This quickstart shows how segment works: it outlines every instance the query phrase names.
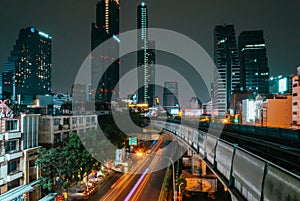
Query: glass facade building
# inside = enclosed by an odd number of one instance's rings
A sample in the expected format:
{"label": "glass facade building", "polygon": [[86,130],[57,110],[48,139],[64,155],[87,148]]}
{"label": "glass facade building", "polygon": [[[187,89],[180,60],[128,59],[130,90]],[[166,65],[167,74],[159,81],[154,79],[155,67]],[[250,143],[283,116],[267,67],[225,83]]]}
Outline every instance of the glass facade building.
{"label": "glass facade building", "polygon": [[51,36],[32,27],[28,27],[20,30],[19,36],[14,46],[8,61],[4,66],[4,70],[2,74],[3,96],[5,98],[11,98],[14,100],[18,99],[19,103],[27,104],[31,104],[34,96],[39,95],[50,94],[52,90],[51,75],[52,62],[51,61],[51,54],[52,38]]}
{"label": "glass facade building", "polygon": [[[119,45],[120,41],[118,37],[119,31],[119,11],[120,9],[119,2],[115,0],[100,0],[96,5],[96,22],[92,23],[91,30],[91,51],[93,51],[90,58],[92,60],[91,65],[92,65],[91,70],[91,88],[92,96],[95,96],[95,100],[105,103],[110,101],[119,97],[119,89],[116,87],[119,80],[119,68],[120,64],[119,57]],[[106,45],[101,48],[96,48],[100,45]],[[106,70],[106,66],[109,66]],[[109,42],[102,43],[106,41]]]}
{"label": "glass facade building", "polygon": [[263,35],[263,30],[257,30],[255,31],[244,31],[239,35],[238,40],[238,45],[240,61],[241,69],[241,84],[244,90],[248,91],[252,91],[254,95],[261,94],[269,94],[269,74],[268,61],[266,53],[266,48],[265,41]]}
{"label": "glass facade building", "polygon": [[230,96],[235,88],[239,86],[240,82],[240,67],[238,55],[236,39],[235,30],[233,25],[220,25],[215,27],[214,32],[214,60],[216,67],[214,78],[213,93],[213,109],[215,115],[224,115],[227,111],[230,106]]}

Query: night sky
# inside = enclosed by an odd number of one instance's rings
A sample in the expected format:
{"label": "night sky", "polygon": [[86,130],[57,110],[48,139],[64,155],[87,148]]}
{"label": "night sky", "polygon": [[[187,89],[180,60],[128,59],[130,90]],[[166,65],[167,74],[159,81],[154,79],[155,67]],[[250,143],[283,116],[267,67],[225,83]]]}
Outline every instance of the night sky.
{"label": "night sky", "polygon": [[[254,0],[250,1],[232,0],[180,0],[152,0],[146,1],[149,11],[149,26],[157,28],[171,29],[187,36],[199,43],[212,57],[213,53],[213,30],[215,25],[230,24],[234,24],[237,36],[242,30],[254,30],[263,29],[266,42],[270,71],[271,75],[277,75],[282,74],[287,75],[295,73],[300,57],[300,21],[300,1],[296,0],[279,1],[269,0]],[[90,51],[90,37],[91,23],[95,21],[95,8],[96,0],[29,0],[23,1],[1,0],[0,15],[0,22],[2,26],[0,33],[0,66],[2,68],[7,59],[17,38],[20,29],[26,27],[31,26],[52,36],[53,40],[52,51],[52,57],[53,67],[52,76],[54,92],[70,92],[70,88],[75,78],[75,76],[81,64]],[[136,5],[142,1],[129,0],[121,2],[121,32],[136,28]]]}

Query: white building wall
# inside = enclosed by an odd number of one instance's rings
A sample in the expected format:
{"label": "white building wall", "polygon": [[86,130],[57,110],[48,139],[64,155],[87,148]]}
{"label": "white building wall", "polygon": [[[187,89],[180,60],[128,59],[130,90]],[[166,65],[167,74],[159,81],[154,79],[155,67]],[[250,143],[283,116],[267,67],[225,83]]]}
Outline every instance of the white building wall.
{"label": "white building wall", "polygon": [[41,116],[39,120],[39,143],[46,144],[53,144],[59,141],[61,141],[66,137],[72,133],[82,133],[89,129],[96,129],[97,127],[97,115],[83,115],[61,116],[52,116],[44,115],[46,116]]}
{"label": "white building wall", "polygon": [[[1,167],[0,171],[0,194],[1,194],[5,193],[8,189],[8,183],[11,181],[18,179],[20,180],[20,184],[22,184],[23,176],[23,175],[19,173],[23,170],[21,165],[20,165],[23,154],[19,151],[22,151],[21,146],[20,123],[20,119],[16,118],[6,117],[0,119],[1,130],[0,135],[4,136],[2,137],[0,142],[1,150],[0,155],[1,159],[0,166]],[[9,174],[8,176],[8,163],[12,160],[16,159],[20,161],[17,165],[17,169]],[[11,140],[16,141],[16,146],[14,151],[6,152],[6,142]],[[7,128],[7,124],[11,124],[12,121],[17,122],[13,127]]]}
{"label": "white building wall", "polygon": [[298,128],[300,127],[300,77],[297,75],[295,75],[292,79],[292,126]]}

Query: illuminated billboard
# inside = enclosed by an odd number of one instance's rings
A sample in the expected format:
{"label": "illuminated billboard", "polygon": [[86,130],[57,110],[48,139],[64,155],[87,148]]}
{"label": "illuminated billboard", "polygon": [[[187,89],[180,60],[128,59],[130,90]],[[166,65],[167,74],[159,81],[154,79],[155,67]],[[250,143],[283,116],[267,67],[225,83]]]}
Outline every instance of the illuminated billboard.
{"label": "illuminated billboard", "polygon": [[284,78],[279,79],[278,84],[278,91],[279,93],[283,93],[287,91],[288,84],[288,80],[286,77]]}
{"label": "illuminated billboard", "polygon": [[253,100],[249,100],[248,103],[248,108],[247,106],[248,112],[248,122],[253,122],[255,119],[255,104]]}
{"label": "illuminated billboard", "polygon": [[178,115],[179,112],[179,108],[171,108],[170,110],[170,114],[174,115]]}

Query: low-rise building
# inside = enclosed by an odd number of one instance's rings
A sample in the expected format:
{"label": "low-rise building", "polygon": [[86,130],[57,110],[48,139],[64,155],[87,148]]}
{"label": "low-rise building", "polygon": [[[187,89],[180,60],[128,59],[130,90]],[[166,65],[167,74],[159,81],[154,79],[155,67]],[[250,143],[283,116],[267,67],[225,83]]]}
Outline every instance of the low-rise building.
{"label": "low-rise building", "polygon": [[35,154],[40,147],[38,145],[38,121],[39,115],[35,114],[23,114],[13,118],[13,112],[5,103],[1,101],[0,106],[1,115],[0,124],[0,200],[25,199],[28,201],[36,201],[41,197],[39,188],[36,188],[40,174],[40,170],[35,165]]}
{"label": "low-rise building", "polygon": [[278,96],[274,99],[267,99],[261,103],[260,107],[258,108],[260,114],[257,122],[259,126],[276,127],[285,128],[289,128],[291,127],[292,117],[292,97],[290,96]]}
{"label": "low-rise building", "polygon": [[297,68],[298,72],[297,74],[293,76],[292,81],[292,127],[297,128],[299,128],[300,126],[300,66]]}
{"label": "low-rise building", "polygon": [[40,116],[39,121],[39,144],[46,147],[50,147],[62,144],[72,133],[76,133],[81,134],[89,130],[96,129],[97,127],[97,114],[93,115],[80,115],[66,116],[68,115],[62,116],[50,116],[48,115]]}
{"label": "low-rise building", "polygon": [[283,95],[267,96],[257,95],[255,99],[247,99],[243,100],[242,109],[242,124],[248,125],[259,126],[273,127],[290,128],[292,120],[292,97],[287,95]]}
{"label": "low-rise building", "polygon": [[[23,167],[23,185],[28,185],[33,182],[38,180],[41,175],[41,171],[39,168],[39,166],[35,165],[37,152],[41,147],[38,143],[38,126],[40,114],[22,114],[21,117],[21,132],[22,134],[21,147],[23,151],[23,156],[21,160],[21,163]],[[34,188],[34,189],[26,193],[25,194],[29,201],[33,201],[38,200],[41,198],[41,189],[39,188]]]}
{"label": "low-rise building", "polygon": [[7,104],[1,102],[0,107],[1,114],[0,125],[0,195],[22,184],[23,178],[23,169],[21,164],[21,160],[23,155],[21,144],[20,118],[15,118],[10,115],[8,115],[11,111],[11,109],[5,105]]}

